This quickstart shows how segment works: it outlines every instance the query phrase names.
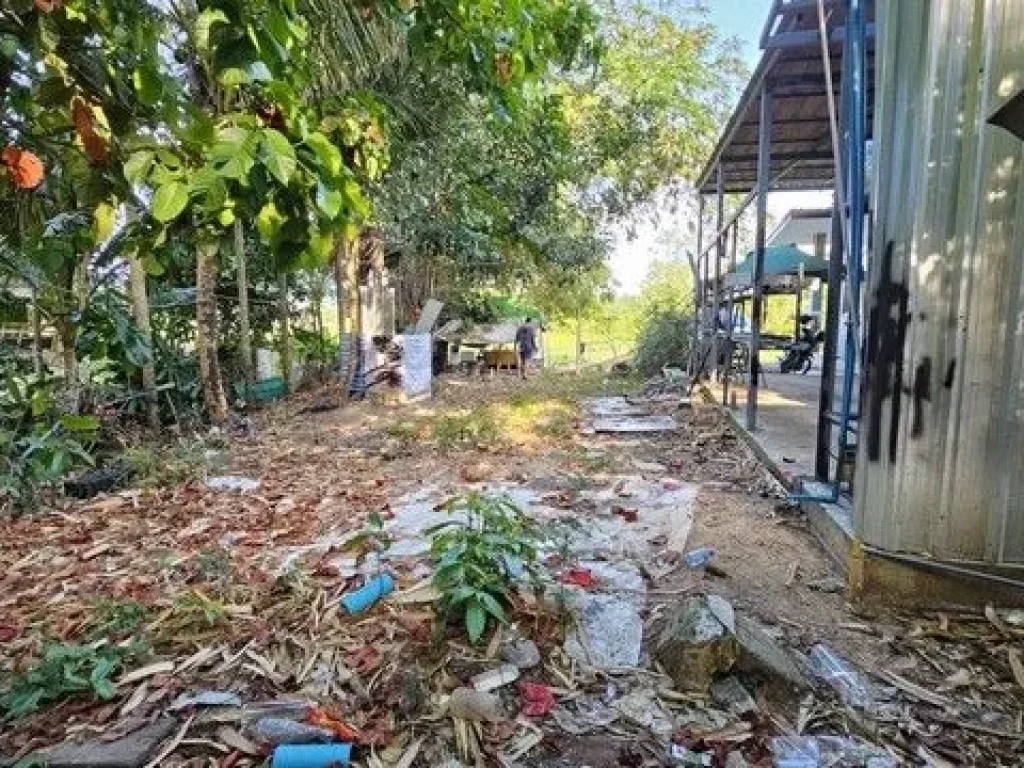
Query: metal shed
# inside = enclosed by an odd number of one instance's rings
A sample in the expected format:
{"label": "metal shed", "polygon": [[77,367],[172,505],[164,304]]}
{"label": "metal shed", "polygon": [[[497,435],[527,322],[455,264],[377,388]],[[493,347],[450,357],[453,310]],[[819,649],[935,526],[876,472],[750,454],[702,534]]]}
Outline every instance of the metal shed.
{"label": "metal shed", "polygon": [[1024,563],[1024,169],[1024,142],[987,119],[1024,89],[1024,1],[1011,0],[892,0],[878,4],[879,62],[877,107],[874,254],[869,270],[865,309],[868,325],[862,398],[863,410],[855,492],[854,530],[866,544],[892,552],[992,565]]}

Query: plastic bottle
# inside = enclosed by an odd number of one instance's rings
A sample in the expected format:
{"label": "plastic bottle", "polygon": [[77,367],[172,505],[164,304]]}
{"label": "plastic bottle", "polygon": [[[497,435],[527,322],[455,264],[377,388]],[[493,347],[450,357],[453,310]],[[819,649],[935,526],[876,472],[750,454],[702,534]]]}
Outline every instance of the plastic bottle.
{"label": "plastic bottle", "polygon": [[336,766],[348,766],[350,763],[352,748],[350,744],[318,744],[314,745],[286,745],[278,746],[274,751],[272,759],[271,768],[326,768]]}
{"label": "plastic bottle", "polygon": [[358,614],[368,609],[381,599],[392,592],[395,587],[395,581],[390,574],[384,573],[370,579],[363,587],[342,597],[340,602],[350,614]]}
{"label": "plastic bottle", "polygon": [[812,668],[816,676],[827,682],[837,692],[844,703],[862,709],[870,709],[873,703],[871,695],[863,677],[829,647],[819,644],[812,648],[809,655]]}

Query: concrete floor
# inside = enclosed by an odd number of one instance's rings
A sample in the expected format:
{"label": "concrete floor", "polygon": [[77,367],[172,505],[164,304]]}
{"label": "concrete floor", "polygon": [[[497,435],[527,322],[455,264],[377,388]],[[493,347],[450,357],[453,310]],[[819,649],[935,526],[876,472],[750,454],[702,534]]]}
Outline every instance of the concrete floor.
{"label": "concrete floor", "polygon": [[[780,471],[791,477],[808,477],[814,475],[818,408],[821,381],[819,371],[813,370],[806,375],[766,372],[766,385],[762,384],[758,392],[758,427],[753,437]],[[733,412],[741,424],[745,424],[746,416],[747,390],[746,382],[734,382],[730,387],[730,402],[735,392],[735,408]],[[709,388],[716,400],[721,401],[722,384],[710,383]]]}

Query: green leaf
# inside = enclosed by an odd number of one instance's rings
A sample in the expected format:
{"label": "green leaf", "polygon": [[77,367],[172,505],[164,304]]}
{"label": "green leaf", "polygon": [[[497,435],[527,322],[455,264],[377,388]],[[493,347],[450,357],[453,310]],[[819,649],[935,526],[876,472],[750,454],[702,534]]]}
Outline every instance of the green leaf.
{"label": "green leaf", "polygon": [[344,185],[344,192],[348,205],[359,218],[367,218],[371,212],[371,208],[369,200],[365,195],[360,185],[354,179],[347,179]]}
{"label": "green leaf", "polygon": [[336,176],[341,173],[343,161],[341,151],[327,136],[320,132],[311,132],[304,142],[313,150],[322,169],[332,176]]}
{"label": "green leaf", "polygon": [[213,26],[219,23],[230,24],[229,20],[226,14],[221,9],[206,9],[199,15],[196,26],[196,44],[200,51],[208,51],[210,46],[210,34]]}
{"label": "green leaf", "polygon": [[334,234],[330,232],[315,231],[311,233],[308,249],[308,252],[311,257],[314,266],[324,264],[329,262],[333,254],[334,246]]}
{"label": "green leaf", "polygon": [[99,430],[101,424],[99,419],[95,416],[83,415],[64,414],[59,419],[62,426],[69,431],[80,434],[85,434],[94,433]]}
{"label": "green leaf", "polygon": [[492,595],[485,592],[480,592],[478,598],[484,610],[500,622],[505,624],[506,618],[505,610],[502,605]]}
{"label": "green leaf", "polygon": [[332,220],[338,216],[342,208],[345,199],[343,194],[339,190],[328,187],[321,182],[317,182],[316,204],[325,217]]}
{"label": "green leaf", "polygon": [[294,148],[285,135],[274,129],[264,129],[262,138],[263,164],[274,177],[283,185],[288,184],[297,167],[297,161]]}
{"label": "green leaf", "polygon": [[218,222],[222,227],[226,228],[232,225],[236,218],[233,209],[225,208],[218,213]]}
{"label": "green leaf", "polygon": [[220,84],[226,87],[236,87],[248,84],[252,82],[252,78],[246,70],[236,67],[229,67],[220,72],[217,79]]}
{"label": "green leaf", "polygon": [[108,202],[103,202],[96,207],[93,214],[93,225],[92,230],[94,243],[98,245],[104,243],[109,239],[113,232],[116,220],[117,209]]}
{"label": "green leaf", "polygon": [[180,181],[172,181],[156,189],[152,203],[152,214],[158,222],[167,223],[177,218],[188,204],[189,194],[188,186]]}
{"label": "green leaf", "polygon": [[256,226],[259,233],[265,243],[270,243],[276,236],[283,225],[285,220],[283,215],[278,210],[275,203],[272,201],[264,205],[257,217],[256,222]]}
{"label": "green leaf", "polygon": [[487,617],[485,612],[480,603],[475,599],[466,603],[465,616],[464,615],[467,635],[471,643],[476,644],[482,636],[486,627]]}
{"label": "green leaf", "polygon": [[152,253],[148,253],[142,257],[142,265],[147,275],[155,277],[160,277],[166,272],[165,268]]}
{"label": "green leaf", "polygon": [[148,150],[144,150],[131,154],[124,163],[123,174],[126,180],[131,184],[139,184],[145,179],[151,168],[154,160],[154,153]]}
{"label": "green leaf", "polygon": [[133,75],[133,84],[143,104],[150,106],[157,104],[163,94],[164,82],[155,64],[147,63],[136,69]]}

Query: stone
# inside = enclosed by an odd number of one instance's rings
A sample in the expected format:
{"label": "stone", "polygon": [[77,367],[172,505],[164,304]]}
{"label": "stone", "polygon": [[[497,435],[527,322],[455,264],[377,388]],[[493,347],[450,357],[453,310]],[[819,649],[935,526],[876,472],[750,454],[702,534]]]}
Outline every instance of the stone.
{"label": "stone", "polygon": [[826,593],[841,593],[846,591],[846,582],[842,579],[834,577],[830,577],[809,582],[804,585],[810,590]]}
{"label": "stone", "polygon": [[496,694],[474,690],[469,688],[458,688],[452,692],[447,705],[448,714],[452,717],[476,722],[483,721],[495,723],[504,721],[506,717],[501,700]]}
{"label": "stone", "polygon": [[161,743],[173,733],[177,724],[174,719],[166,718],[157,721],[113,742],[107,742],[97,739],[84,742],[80,744],[66,743],[35,753],[50,768],[137,768],[146,764]]}
{"label": "stone", "polygon": [[744,666],[751,667],[768,672],[800,688],[811,688],[811,681],[801,669],[792,653],[785,648],[774,638],[769,629],[751,617],[739,615],[736,618],[736,637],[742,652],[742,659]]}
{"label": "stone", "polygon": [[575,625],[565,642],[565,649],[569,656],[583,664],[603,669],[634,668],[640,664],[643,625],[635,595],[625,596],[585,593],[572,594],[567,604],[575,619]]}
{"label": "stone", "polygon": [[654,691],[648,689],[633,692],[614,701],[612,705],[624,719],[647,729],[657,738],[664,739],[672,735],[675,730],[675,725],[671,715],[665,709],[658,700]]}
{"label": "stone", "polygon": [[753,698],[740,681],[734,676],[730,676],[714,683],[711,687],[711,693],[714,700],[729,711],[732,715],[741,716],[757,711],[757,705]]}
{"label": "stone", "polygon": [[247,492],[255,490],[259,488],[259,481],[248,478],[236,476],[222,476],[218,477],[211,477],[206,482],[206,487],[212,490],[231,491]]}
{"label": "stone", "polygon": [[503,641],[500,648],[501,659],[521,670],[533,668],[541,663],[541,654],[536,644],[531,640],[518,636],[513,636]]}
{"label": "stone", "polygon": [[680,690],[707,691],[719,673],[730,671],[736,661],[739,651],[736,638],[722,619],[728,621],[731,616],[731,605],[721,597],[711,600],[713,607],[706,596],[695,596],[682,601],[669,616],[665,626],[655,646],[654,654]]}

